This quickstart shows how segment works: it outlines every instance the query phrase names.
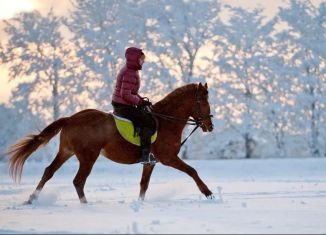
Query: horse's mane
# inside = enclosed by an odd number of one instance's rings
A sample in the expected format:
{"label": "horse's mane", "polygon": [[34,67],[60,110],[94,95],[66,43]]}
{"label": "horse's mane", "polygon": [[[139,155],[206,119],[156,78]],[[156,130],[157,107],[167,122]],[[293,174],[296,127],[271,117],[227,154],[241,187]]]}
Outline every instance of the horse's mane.
{"label": "horse's mane", "polygon": [[164,97],[163,99],[156,103],[154,105],[155,110],[161,110],[168,106],[172,104],[175,108],[176,103],[180,102],[180,98],[181,99],[190,91],[195,91],[197,88],[197,84],[193,83],[192,84],[188,84],[180,87],[174,90]]}

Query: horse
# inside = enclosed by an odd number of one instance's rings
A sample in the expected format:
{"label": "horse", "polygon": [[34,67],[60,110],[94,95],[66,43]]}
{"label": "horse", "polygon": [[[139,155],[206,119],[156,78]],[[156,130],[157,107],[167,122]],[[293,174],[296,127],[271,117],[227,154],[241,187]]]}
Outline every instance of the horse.
{"label": "horse", "polygon": [[[36,188],[24,204],[30,204],[38,198],[39,194],[47,181],[51,179],[55,172],[71,157],[75,155],[79,162],[79,169],[73,181],[73,183],[81,203],[87,203],[86,197],[84,191],[84,186],[87,179],[97,158],[101,155],[117,163],[126,164],[133,164],[138,163],[140,156],[140,150],[138,146],[129,143],[121,137],[117,130],[113,116],[111,112],[105,112],[95,109],[86,109],[67,117],[63,117],[54,121],[38,134],[31,134],[26,136],[8,148],[7,154],[9,157],[9,171],[11,176],[16,182],[20,182],[24,164],[30,155],[40,147],[45,145],[56,135],[60,132],[60,140],[59,149],[54,159],[50,165],[45,168],[44,173]],[[183,161],[178,155],[181,145],[182,132],[186,125],[191,119],[197,123],[197,127],[201,127],[203,132],[211,132],[213,128],[210,111],[210,105],[208,99],[208,88],[207,83],[203,84],[192,83],[177,88],[171,92],[161,100],[152,106],[152,113],[157,115],[158,122],[157,139],[151,146],[151,151],[155,156],[156,160],[162,164],[184,172],[193,178],[199,189],[207,198],[214,198],[213,193],[202,180],[195,169]],[[139,200],[144,200],[145,196],[155,164],[151,165],[144,164],[140,184]]]}

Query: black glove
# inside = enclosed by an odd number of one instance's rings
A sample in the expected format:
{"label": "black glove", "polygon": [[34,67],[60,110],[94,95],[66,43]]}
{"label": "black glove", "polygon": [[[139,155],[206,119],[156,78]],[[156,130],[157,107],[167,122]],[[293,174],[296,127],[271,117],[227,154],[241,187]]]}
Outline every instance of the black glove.
{"label": "black glove", "polygon": [[151,106],[152,104],[149,100],[143,99],[141,103],[141,106]]}

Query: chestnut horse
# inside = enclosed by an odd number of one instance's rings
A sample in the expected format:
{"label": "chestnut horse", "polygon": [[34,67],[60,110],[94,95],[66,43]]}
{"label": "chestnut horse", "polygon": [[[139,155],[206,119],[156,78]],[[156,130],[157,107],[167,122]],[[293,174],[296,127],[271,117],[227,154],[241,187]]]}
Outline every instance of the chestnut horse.
{"label": "chestnut horse", "polygon": [[[127,142],[121,137],[117,130],[112,114],[103,112],[95,109],[87,109],[68,117],[61,118],[55,121],[38,134],[34,135],[29,135],[10,147],[7,153],[10,155],[10,172],[15,181],[20,181],[21,176],[24,163],[29,156],[41,146],[47,144],[49,140],[61,131],[59,150],[53,162],[46,168],[42,177],[36,189],[25,204],[31,204],[38,196],[44,185],[54,174],[71,156],[75,155],[79,161],[79,169],[73,181],[73,182],[81,203],[87,203],[84,191],[84,187],[86,180],[90,173],[95,162],[100,154],[115,162],[123,164],[133,164],[139,162],[140,154],[139,146],[134,145]],[[190,166],[178,157],[178,155],[181,145],[182,132],[190,117],[197,122],[204,132],[213,130],[208,99],[208,91],[207,84],[203,85],[201,84],[188,84],[173,91],[163,99],[152,106],[153,113],[158,115],[159,122],[158,135],[155,143],[152,144],[151,149],[157,160],[163,164],[177,169],[186,173],[193,178],[201,192],[208,198],[214,198],[212,193],[198,175],[195,169]],[[155,165],[144,165],[140,185],[140,190],[139,199],[144,200],[152,172]]]}

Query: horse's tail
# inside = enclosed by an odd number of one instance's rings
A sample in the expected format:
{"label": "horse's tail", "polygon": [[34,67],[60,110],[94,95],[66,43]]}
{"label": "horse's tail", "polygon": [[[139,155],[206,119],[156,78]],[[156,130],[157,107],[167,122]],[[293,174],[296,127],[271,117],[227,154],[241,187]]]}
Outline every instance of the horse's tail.
{"label": "horse's tail", "polygon": [[20,140],[16,143],[9,147],[6,154],[10,156],[9,165],[10,174],[12,178],[13,178],[15,182],[20,182],[23,166],[28,157],[41,146],[47,144],[50,140],[52,138],[61,131],[68,118],[62,118],[53,122],[37,135],[28,135]]}

